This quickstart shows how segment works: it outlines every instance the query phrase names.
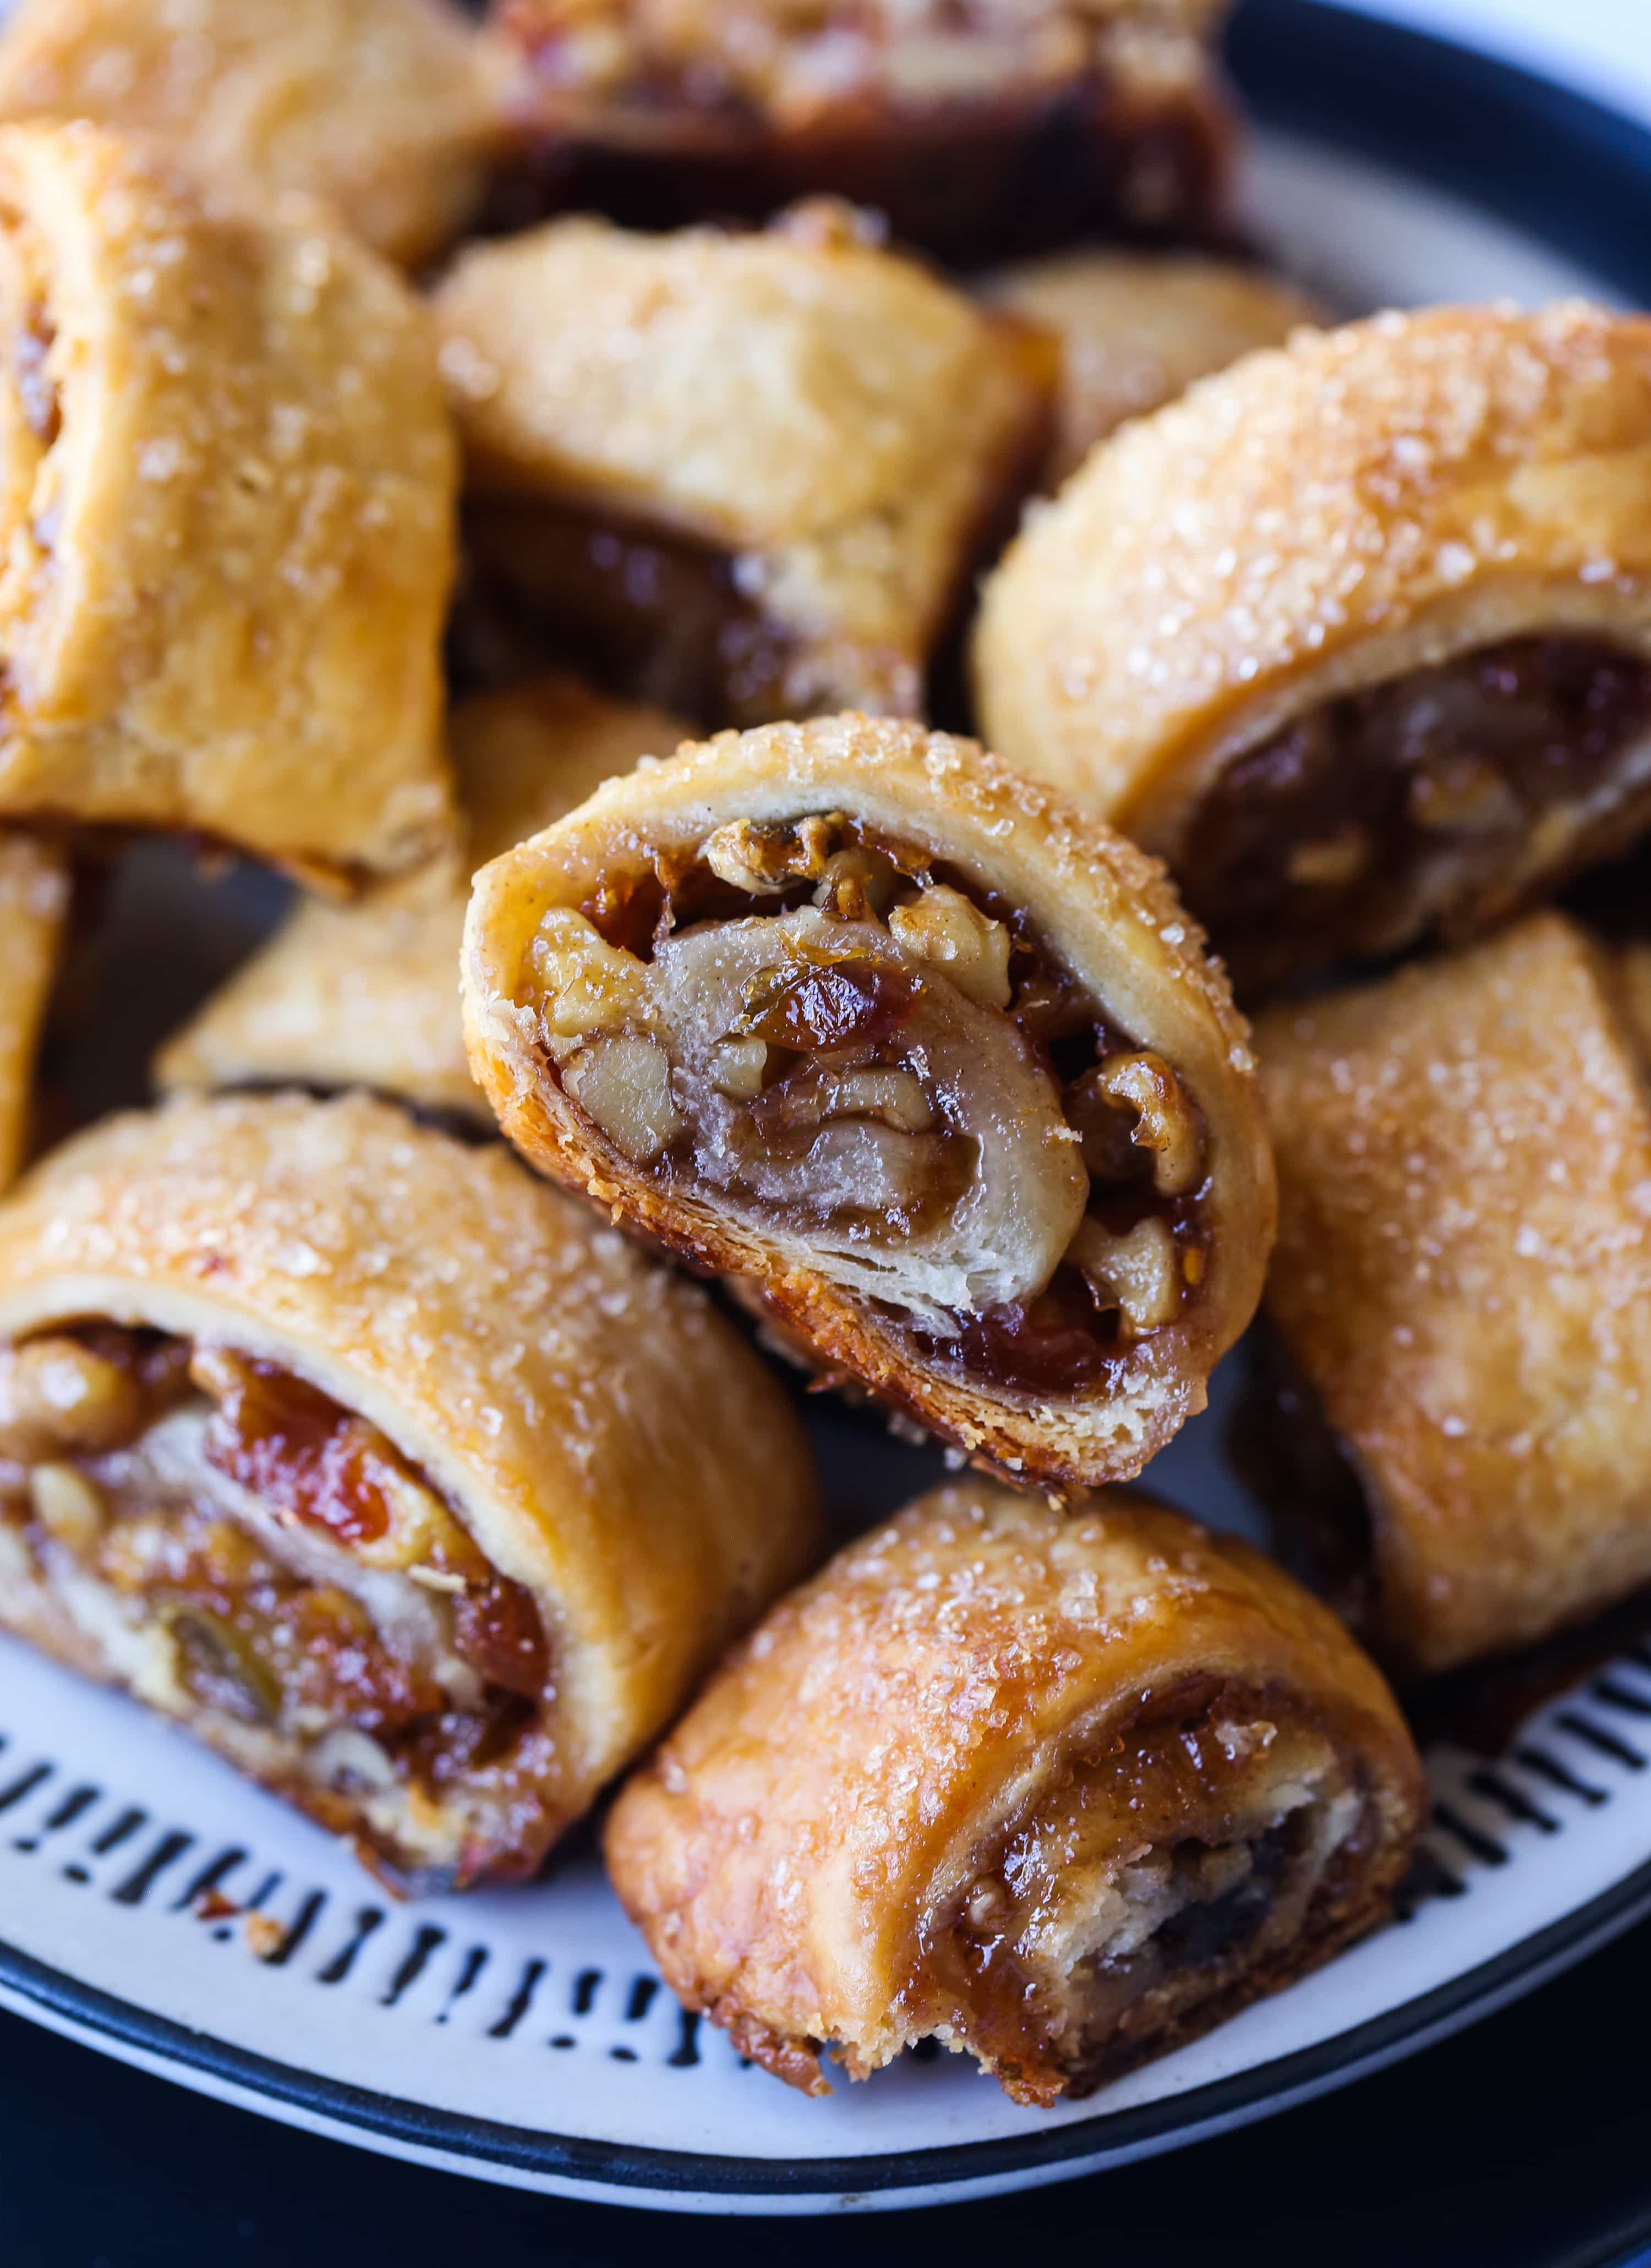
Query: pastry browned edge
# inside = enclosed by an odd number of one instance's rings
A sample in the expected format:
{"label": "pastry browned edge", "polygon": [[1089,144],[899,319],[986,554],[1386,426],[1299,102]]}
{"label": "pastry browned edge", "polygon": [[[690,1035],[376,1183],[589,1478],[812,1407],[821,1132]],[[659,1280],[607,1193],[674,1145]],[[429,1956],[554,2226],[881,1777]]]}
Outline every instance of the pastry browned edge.
{"label": "pastry browned edge", "polygon": [[612,1882],[673,1988],[769,2071],[814,2095],[827,2092],[820,2058],[829,2046],[858,2080],[923,2037],[973,2055],[1021,2103],[1048,2105],[1190,2038],[1318,1963],[1386,1917],[1426,1811],[1421,1768],[1403,1719],[1379,1674],[1328,1610],[1267,1558],[1138,1497],[1103,1492],[1068,1512],[977,1482],[936,1491],[841,1552],[815,1580],[782,1602],[725,1665],[610,1813],[603,1845]]}
{"label": "pastry browned edge", "polygon": [[1273,1180],[1245,1026],[1161,872],[1131,845],[967,742],[910,724],[851,715],[720,737],[636,770],[477,876],[463,948],[462,1001],[473,1070],[507,1135],[530,1161],[697,1263],[739,1281],[832,1371],[851,1376],[963,1448],[1024,1477],[1084,1483],[1132,1476],[1205,1401],[1207,1373],[1253,1313],[1272,1234]]}
{"label": "pastry browned edge", "polygon": [[1651,1580],[1651,1112],[1645,1041],[1613,957],[1564,917],[1542,913],[1463,954],[1413,966],[1386,980],[1267,1012],[1256,1034],[1279,1176],[1280,1227],[1265,1303],[1292,1372],[1285,1422],[1271,1427],[1271,1488],[1287,1537],[1308,1547],[1328,1588],[1384,1659],[1411,1675],[1439,1671],[1526,1644],[1590,1616]]}
{"label": "pastry browned edge", "polygon": [[609,1778],[669,1722],[725,1645],[815,1559],[820,1532],[808,1449],[783,1390],[697,1288],[669,1274],[520,1167],[502,1145],[461,1143],[360,1094],[322,1102],[291,1095],[188,1100],[108,1120],[55,1152],[0,1207],[0,1624],[85,1673],[122,1685],[336,1832],[393,1879],[431,1889],[527,1875]]}
{"label": "pastry browned edge", "polygon": [[1011,762],[1056,783],[1165,858],[1245,998],[1300,972],[1403,946],[1432,931],[1461,940],[1548,894],[1579,867],[1618,850],[1651,820],[1651,320],[1571,302],[1527,314],[1505,306],[1434,308],[1295,336],[1286,350],[1251,356],[1112,438],[1024,530],[985,587],[973,650],[984,733]]}

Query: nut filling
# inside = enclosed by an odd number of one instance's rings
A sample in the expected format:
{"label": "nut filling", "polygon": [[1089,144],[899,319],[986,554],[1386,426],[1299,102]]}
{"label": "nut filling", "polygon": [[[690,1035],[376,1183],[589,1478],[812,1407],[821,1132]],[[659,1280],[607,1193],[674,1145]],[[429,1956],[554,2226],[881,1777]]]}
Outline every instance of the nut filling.
{"label": "nut filling", "polygon": [[1188,901],[1231,964],[1241,990],[1271,985],[1307,961],[1382,954],[1435,927],[1448,937],[1470,934],[1513,909],[1536,889],[1620,848],[1651,819],[1651,664],[1596,641],[1552,637],[1512,640],[1326,704],[1228,764],[1195,810],[1174,864]]}
{"label": "nut filling", "polygon": [[732,822],[713,831],[691,861],[655,865],[575,909],[549,910],[528,947],[523,992],[564,1092],[618,1159],[778,1241],[806,1242],[808,1265],[904,1327],[920,1361],[1028,1395],[1076,1395],[1105,1387],[1139,1342],[1175,1325],[1203,1281],[1205,1138],[1198,1111],[1169,1064],[1115,1028],[1023,921],[957,875],[834,811],[778,823]]}
{"label": "nut filling", "polygon": [[[926,1934],[906,2003],[911,2035],[930,2031],[989,2060],[1010,2094],[1033,2104],[1087,2093],[1133,2060],[1139,2039],[1161,2048],[1165,2029],[1198,2029],[1220,2014],[1221,1996],[1310,1929],[1315,1902],[1332,1896],[1361,1837],[1367,1800],[1330,1742],[1316,1731],[1272,1722],[1264,1697],[1224,1696],[1133,1729],[1101,1758],[1083,1760],[1022,1820]],[[1120,1845],[1119,1815],[1140,1830]]]}
{"label": "nut filling", "polygon": [[0,1551],[9,1579],[39,1584],[100,1665],[151,1705],[179,1717],[332,1828],[353,1828],[394,1869],[463,1884],[491,1873],[530,1871],[562,1822],[547,1814],[533,1783],[549,1758],[552,1665],[539,1609],[527,1590],[497,1574],[432,1488],[373,1425],[267,1361],[146,1331],[92,1324],[18,1343],[0,1355]]}

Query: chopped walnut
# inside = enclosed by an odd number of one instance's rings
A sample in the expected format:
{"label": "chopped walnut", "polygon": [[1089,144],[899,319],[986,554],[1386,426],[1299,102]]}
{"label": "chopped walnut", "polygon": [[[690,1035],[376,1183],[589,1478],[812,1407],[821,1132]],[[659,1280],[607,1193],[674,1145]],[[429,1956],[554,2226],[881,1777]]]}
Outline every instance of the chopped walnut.
{"label": "chopped walnut", "polygon": [[687,1123],[676,1108],[670,1091],[670,1062],[663,1048],[643,1035],[632,1034],[600,1038],[574,1055],[565,1066],[563,1081],[568,1093],[621,1152],[634,1163],[645,1164],[659,1157],[684,1130]]}
{"label": "chopped walnut", "polygon": [[898,870],[888,857],[864,845],[851,845],[833,854],[824,867],[814,899],[815,906],[839,919],[851,922],[880,918],[901,878]]}
{"label": "chopped walnut", "polygon": [[568,908],[552,908],[543,917],[526,956],[527,973],[535,990],[545,1041],[557,1063],[595,1032],[611,1031],[641,1012],[645,997],[645,971],[634,956],[608,943],[584,916]]}
{"label": "chopped walnut", "polygon": [[762,822],[742,818],[715,829],[704,843],[702,855],[714,874],[732,887],[755,895],[776,894],[792,881],[821,876],[831,854],[831,843],[844,824],[840,814],[810,814],[794,821]]}
{"label": "chopped walnut", "polygon": [[1117,1308],[1129,1336],[1145,1336],[1173,1321],[1180,1307],[1182,1286],[1175,1243],[1168,1225],[1159,1217],[1148,1217],[1124,1234],[1113,1234],[1092,1216],[1085,1219],[1066,1256],[1081,1272],[1101,1306]]}
{"label": "chopped walnut", "polygon": [[0,1352],[0,1456],[31,1464],[56,1452],[105,1451],[127,1446],[143,1428],[144,1405],[139,1384],[125,1368],[68,1337],[48,1336]]}
{"label": "chopped walnut", "polygon": [[1322,840],[1300,843],[1289,851],[1286,875],[1292,884],[1311,887],[1344,887],[1355,881],[1368,865],[1374,847],[1367,832],[1356,826],[1349,826]]}
{"label": "chopped walnut", "polygon": [[1156,1054],[1141,1051],[1110,1055],[1073,1085],[1067,1096],[1068,1116],[1082,1138],[1086,1164],[1098,1179],[1127,1179],[1131,1151],[1150,1158],[1153,1189],[1162,1197],[1182,1196],[1196,1188],[1203,1171],[1203,1145],[1197,1115],[1173,1070]]}
{"label": "chopped walnut", "polygon": [[97,1488],[70,1465],[48,1462],[34,1466],[28,1477],[33,1513],[50,1536],[73,1553],[84,1553],[92,1549],[102,1536],[106,1522],[105,1505]]}
{"label": "chopped walnut", "polygon": [[711,1065],[711,1081],[719,1093],[733,1101],[749,1101],[762,1091],[768,1057],[767,1042],[754,1037],[731,1037],[722,1042],[713,1052]]}
{"label": "chopped walnut", "polygon": [[1006,926],[981,912],[965,895],[943,884],[925,891],[913,903],[894,908],[888,917],[890,932],[903,951],[938,968],[968,998],[984,1005],[1005,1010],[1012,998],[1008,973],[1010,939]]}

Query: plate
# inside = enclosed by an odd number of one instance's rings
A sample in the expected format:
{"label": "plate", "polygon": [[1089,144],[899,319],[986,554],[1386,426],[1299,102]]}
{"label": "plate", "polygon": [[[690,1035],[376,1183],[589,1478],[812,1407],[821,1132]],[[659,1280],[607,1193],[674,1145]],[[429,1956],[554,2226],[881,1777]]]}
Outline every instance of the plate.
{"label": "plate", "polygon": [[[1017,2108],[960,2058],[918,2054],[820,2104],[779,2088],[671,1999],[605,1885],[588,1839],[540,1887],[402,1905],[387,1902],[340,1847],[138,1708],[0,1642],[0,2004],[131,2062],[242,2106],[402,2156],[529,2188],[689,2210],[798,2213],[947,2201],[1062,2179],[1254,2119],[1411,2051],[1529,1988],[1651,1908],[1651,1633],[1529,1715],[1493,1758],[1441,1744],[1428,1755],[1436,1808],[1424,1865],[1400,1919],[1315,1976],[1088,2101],[1043,2114]],[[1310,283],[1347,308],[1445,297],[1646,296],[1651,286],[1651,136],[1575,97],[1463,52],[1302,0],[1253,0],[1235,30],[1234,65],[1264,125],[1247,188],[1255,228]],[[105,1004],[96,1055],[67,1066],[83,1102],[136,1093],[149,1045],[279,910],[280,885],[244,873],[203,881],[177,852],[158,847],[122,870],[102,951]],[[939,1459],[894,1442],[869,1415],[809,1405],[835,1512],[864,1520],[932,1481]],[[1261,1534],[1259,1517],[1221,1454],[1243,1357],[1219,1373],[1211,1408],[1153,1466],[1154,1487],[1216,1524]]]}

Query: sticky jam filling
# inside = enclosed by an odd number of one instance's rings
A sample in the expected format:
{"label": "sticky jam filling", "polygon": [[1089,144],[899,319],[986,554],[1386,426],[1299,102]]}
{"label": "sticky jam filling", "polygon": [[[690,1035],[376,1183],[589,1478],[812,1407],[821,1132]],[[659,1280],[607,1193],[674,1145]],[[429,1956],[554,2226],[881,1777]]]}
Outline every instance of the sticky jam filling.
{"label": "sticky jam filling", "polygon": [[534,1785],[549,1756],[542,1709],[552,1695],[552,1664],[542,1617],[530,1594],[494,1570],[430,1484],[373,1426],[304,1381],[262,1359],[145,1330],[92,1322],[20,1342],[0,1353],[0,1548],[10,1534],[14,1572],[41,1583],[111,1673],[153,1705],[189,1719],[335,1827],[357,1825],[395,1861],[435,1864],[458,1881],[534,1864],[558,1822],[539,1816]]}
{"label": "sticky jam filling", "polygon": [[1013,2095],[1033,2102],[1087,2090],[1149,2043],[1237,1989],[1244,1977],[1298,1938],[1358,1839],[1366,1804],[1329,1740],[1314,1728],[1276,1722],[1264,1696],[1187,1695],[1120,1736],[1107,1753],[1078,1761],[1017,1825],[929,1931],[909,1999],[911,2020],[990,2058]]}
{"label": "sticky jam filling", "polygon": [[1242,990],[1269,986],[1301,964],[1388,953],[1432,929],[1463,935],[1512,909],[1540,882],[1545,886],[1622,848],[1651,818],[1651,663],[1595,639],[1539,637],[1506,642],[1324,704],[1227,766],[1198,805],[1175,863],[1184,894],[1231,965]]}
{"label": "sticky jam filling", "polygon": [[803,1246],[808,1265],[872,1305],[926,1364],[1025,1395],[1080,1395],[1107,1385],[1139,1343],[1176,1324],[1197,1297],[1205,1272],[1205,1136],[1198,1109],[1170,1064],[1112,1026],[1014,909],[999,906],[963,878],[835,811],[777,822],[733,821],[712,832],[692,858],[655,862],[586,902],[546,914],[526,956],[523,998],[536,1012],[549,1068],[602,1142],[660,1187],[716,1205],[770,1241]]}
{"label": "sticky jam filling", "polygon": [[710,725],[760,723],[800,705],[791,696],[799,659],[797,637],[741,588],[736,556],[682,534],[549,504],[480,499],[466,513],[467,553],[483,592],[478,604],[498,618],[490,629],[493,643],[513,648],[531,641],[542,668],[548,639],[564,659],[623,697],[653,703]]}

